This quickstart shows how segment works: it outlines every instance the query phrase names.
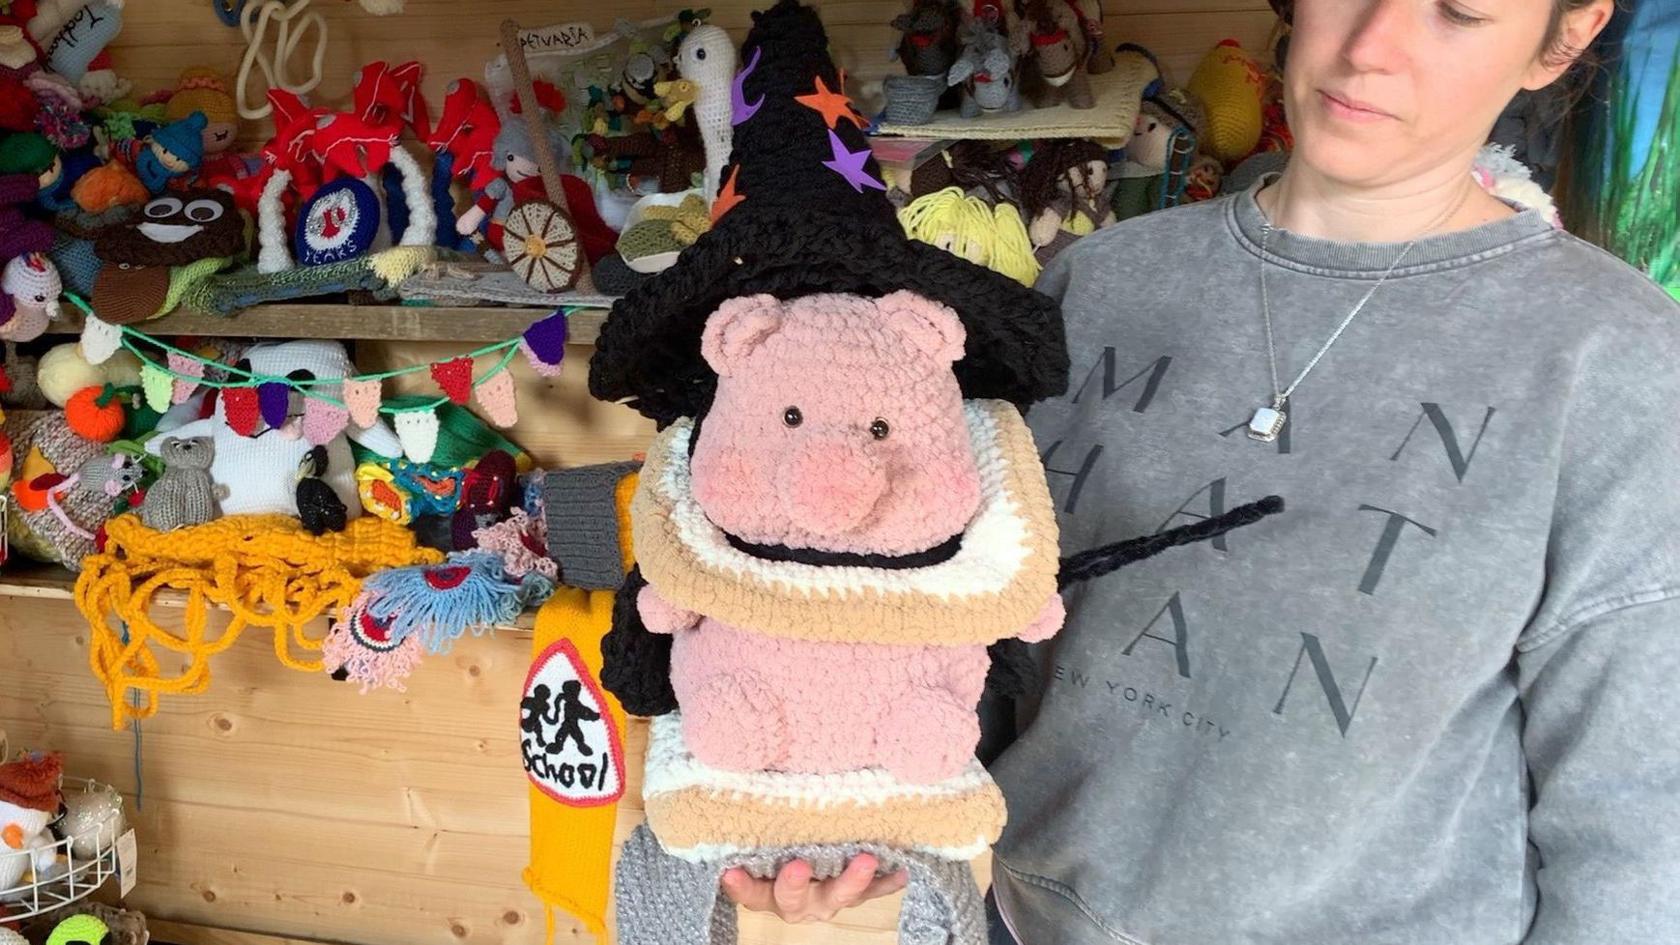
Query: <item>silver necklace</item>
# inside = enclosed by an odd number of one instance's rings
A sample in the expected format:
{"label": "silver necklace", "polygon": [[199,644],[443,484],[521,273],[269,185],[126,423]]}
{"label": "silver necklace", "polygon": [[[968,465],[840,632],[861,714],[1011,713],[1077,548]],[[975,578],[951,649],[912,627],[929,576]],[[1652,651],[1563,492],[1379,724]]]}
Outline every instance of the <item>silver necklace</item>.
{"label": "silver necklace", "polygon": [[1273,396],[1271,404],[1258,407],[1249,421],[1247,434],[1250,438],[1265,442],[1274,442],[1287,421],[1286,407],[1290,396],[1375,294],[1397,269],[1418,242],[1457,213],[1467,200],[1470,192],[1467,188],[1454,205],[1406,244],[1385,272],[1349,312],[1287,388],[1279,388],[1274,334],[1267,288],[1266,271],[1270,237],[1275,228],[1269,220],[1263,221],[1260,268],[1260,285]]}

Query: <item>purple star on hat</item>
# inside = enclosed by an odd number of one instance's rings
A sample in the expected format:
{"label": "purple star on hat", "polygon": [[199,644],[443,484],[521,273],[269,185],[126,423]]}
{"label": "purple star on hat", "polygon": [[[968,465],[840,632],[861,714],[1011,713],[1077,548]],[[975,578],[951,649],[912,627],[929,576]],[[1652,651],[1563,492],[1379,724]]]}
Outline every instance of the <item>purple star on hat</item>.
{"label": "purple star on hat", "polygon": [[865,185],[883,192],[887,190],[886,186],[869,173],[865,166],[871,153],[867,147],[857,152],[849,151],[844,143],[833,129],[828,129],[828,135],[832,153],[832,159],[822,162],[824,166],[834,171],[852,185],[855,191],[861,193]]}

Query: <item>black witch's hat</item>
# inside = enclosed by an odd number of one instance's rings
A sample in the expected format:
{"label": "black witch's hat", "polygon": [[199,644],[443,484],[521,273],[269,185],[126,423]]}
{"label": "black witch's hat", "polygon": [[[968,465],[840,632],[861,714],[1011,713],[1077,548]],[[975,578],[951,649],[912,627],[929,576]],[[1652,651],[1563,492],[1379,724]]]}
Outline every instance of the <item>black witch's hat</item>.
{"label": "black witch's hat", "polygon": [[734,84],[733,149],[714,211],[716,223],[664,271],[616,303],[601,331],[590,369],[590,391],[596,398],[630,403],[662,426],[682,416],[700,415],[709,407],[717,379],[699,353],[704,320],[728,298],[765,292],[784,299],[829,292],[878,297],[905,288],[955,309],[967,331],[966,353],[954,369],[966,397],[1003,399],[1023,406],[1064,391],[1069,361],[1060,310],[1053,301],[1016,281],[905,235],[885,194],[885,186],[827,49],[827,36],[816,11],[793,0],[781,0],[769,11],[755,12]]}

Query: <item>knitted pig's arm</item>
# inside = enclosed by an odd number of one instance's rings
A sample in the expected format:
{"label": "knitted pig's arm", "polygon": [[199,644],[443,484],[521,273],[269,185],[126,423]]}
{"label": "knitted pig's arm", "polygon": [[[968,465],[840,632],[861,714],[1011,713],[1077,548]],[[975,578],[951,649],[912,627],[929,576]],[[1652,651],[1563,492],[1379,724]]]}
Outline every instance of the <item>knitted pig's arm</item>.
{"label": "knitted pig's arm", "polygon": [[603,665],[601,679],[603,686],[618,698],[626,712],[632,715],[648,717],[666,714],[678,708],[676,696],[670,680],[671,635],[652,633],[643,622],[637,604],[640,591],[648,585],[637,567],[631,570],[615,597],[611,628],[602,640]]}
{"label": "knitted pig's arm", "polygon": [[645,626],[653,633],[672,634],[693,628],[699,621],[700,615],[677,606],[667,601],[650,585],[642,588],[637,597],[637,609]]}
{"label": "knitted pig's arm", "polygon": [[1032,622],[1017,636],[1026,643],[1038,642],[1051,638],[1061,627],[1065,618],[1065,607],[1059,592],[1051,595]]}

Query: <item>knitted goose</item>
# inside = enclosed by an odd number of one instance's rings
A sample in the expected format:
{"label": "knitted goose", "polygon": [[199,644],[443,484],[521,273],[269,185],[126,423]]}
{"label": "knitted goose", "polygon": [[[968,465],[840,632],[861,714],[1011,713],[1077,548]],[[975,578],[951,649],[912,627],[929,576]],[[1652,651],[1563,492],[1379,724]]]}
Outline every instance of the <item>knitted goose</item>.
{"label": "knitted goose", "polygon": [[706,155],[703,189],[702,193],[708,205],[715,199],[720,185],[722,168],[729,158],[732,145],[731,102],[732,79],[737,63],[734,44],[725,31],[717,26],[702,24],[692,29],[679,45],[676,63],[680,77],[693,84],[692,120],[697,124]]}
{"label": "knitted goose", "polygon": [[[755,17],[735,86],[735,141],[713,225],[667,269],[614,305],[591,362],[590,391],[604,400],[627,400],[663,427],[650,448],[630,510],[637,569],[620,592],[601,679],[631,713],[654,715],[643,788],[648,823],[627,842],[617,870],[619,940],[626,945],[719,945],[734,941],[734,911],[718,898],[718,876],[734,865],[765,876],[796,857],[828,876],[862,850],[911,875],[900,922],[900,942],[980,945],[986,933],[968,861],[998,837],[1006,810],[996,787],[973,756],[979,733],[974,707],[999,659],[1060,629],[1063,570],[1051,497],[1021,408],[1066,389],[1068,362],[1060,314],[1053,301],[1003,276],[904,236],[812,9],[787,0]],[[1182,541],[1207,537],[1273,510],[1267,503],[1183,530],[1080,555],[1068,576],[1090,577]]]}

